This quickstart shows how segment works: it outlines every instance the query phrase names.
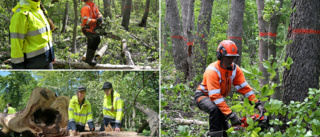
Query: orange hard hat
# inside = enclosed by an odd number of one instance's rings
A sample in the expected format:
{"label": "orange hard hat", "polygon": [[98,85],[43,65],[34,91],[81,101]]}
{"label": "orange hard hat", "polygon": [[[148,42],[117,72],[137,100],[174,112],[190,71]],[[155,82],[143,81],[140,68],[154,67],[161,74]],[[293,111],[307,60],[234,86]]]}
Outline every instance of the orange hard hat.
{"label": "orange hard hat", "polygon": [[229,40],[223,40],[219,45],[216,52],[217,52],[217,59],[220,60],[221,60],[222,56],[232,56],[237,57],[239,56],[237,47],[235,43],[233,41]]}

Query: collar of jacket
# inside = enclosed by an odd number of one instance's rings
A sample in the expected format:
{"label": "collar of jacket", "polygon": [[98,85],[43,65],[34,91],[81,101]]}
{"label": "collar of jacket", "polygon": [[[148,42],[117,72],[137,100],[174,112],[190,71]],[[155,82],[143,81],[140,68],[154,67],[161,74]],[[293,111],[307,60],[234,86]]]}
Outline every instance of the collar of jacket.
{"label": "collar of jacket", "polygon": [[31,0],[20,0],[20,1],[12,10],[13,12],[17,12],[15,11],[20,8],[25,10],[29,10],[33,9],[36,10],[40,9],[40,0],[37,2],[35,2]]}
{"label": "collar of jacket", "polygon": [[[78,100],[78,96],[76,95],[75,94],[72,98],[72,101],[77,103],[78,104],[79,104]],[[84,102],[83,105],[89,104],[88,103],[87,101],[86,98],[84,98]]]}
{"label": "collar of jacket", "polygon": [[86,4],[90,6],[91,10],[92,8],[95,4],[92,2],[85,2]]}

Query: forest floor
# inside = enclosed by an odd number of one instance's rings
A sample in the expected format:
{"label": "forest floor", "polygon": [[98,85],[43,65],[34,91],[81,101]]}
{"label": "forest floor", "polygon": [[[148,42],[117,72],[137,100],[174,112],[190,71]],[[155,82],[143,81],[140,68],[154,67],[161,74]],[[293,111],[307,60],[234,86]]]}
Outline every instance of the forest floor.
{"label": "forest floor", "polygon": [[[96,133],[86,132],[81,132],[79,136],[73,136],[76,137],[142,137],[144,136],[139,136],[137,132],[132,131],[128,131],[114,132],[102,132],[104,131]],[[65,136],[68,137],[70,136]]]}

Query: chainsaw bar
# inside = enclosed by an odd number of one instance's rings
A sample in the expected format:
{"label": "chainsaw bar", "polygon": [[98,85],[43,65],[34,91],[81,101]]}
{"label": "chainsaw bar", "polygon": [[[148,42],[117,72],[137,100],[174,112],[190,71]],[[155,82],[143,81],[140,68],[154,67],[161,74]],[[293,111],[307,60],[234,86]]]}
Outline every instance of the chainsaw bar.
{"label": "chainsaw bar", "polygon": [[111,38],[116,40],[120,40],[122,39],[118,36],[114,35],[111,33],[106,33],[105,36],[109,38]]}

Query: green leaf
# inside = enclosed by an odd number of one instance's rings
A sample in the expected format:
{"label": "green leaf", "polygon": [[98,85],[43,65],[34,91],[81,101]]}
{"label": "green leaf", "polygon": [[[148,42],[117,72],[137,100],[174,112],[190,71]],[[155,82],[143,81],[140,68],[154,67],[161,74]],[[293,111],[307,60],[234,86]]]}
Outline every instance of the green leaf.
{"label": "green leaf", "polygon": [[288,57],[287,60],[286,64],[287,63],[289,65],[290,65],[294,62],[293,61],[291,57]]}
{"label": "green leaf", "polygon": [[272,137],[271,133],[268,133],[263,136],[265,137]]}
{"label": "green leaf", "polygon": [[248,125],[253,125],[253,119],[250,117],[248,117],[247,120]]}
{"label": "green leaf", "polygon": [[168,134],[164,131],[161,131],[161,135],[166,135]]}
{"label": "green leaf", "polygon": [[278,68],[278,64],[275,62],[273,62],[272,67],[272,69],[274,69]]}
{"label": "green leaf", "polygon": [[279,131],[277,132],[276,133],[276,137],[282,137],[282,133]]}
{"label": "green leaf", "polygon": [[268,95],[269,89],[268,85],[264,85],[261,90],[261,96],[263,97]]}
{"label": "green leaf", "polygon": [[271,67],[271,65],[269,61],[265,61],[264,63],[263,61],[263,65],[266,69],[270,69]]}
{"label": "green leaf", "polygon": [[258,68],[254,67],[252,72],[254,73],[252,74],[256,74],[255,75],[259,73],[259,72]]}
{"label": "green leaf", "polygon": [[262,99],[261,97],[261,101],[266,101],[270,98],[267,97],[263,97]]}
{"label": "green leaf", "polygon": [[248,98],[245,98],[244,101],[244,107],[249,107],[250,105]]}

